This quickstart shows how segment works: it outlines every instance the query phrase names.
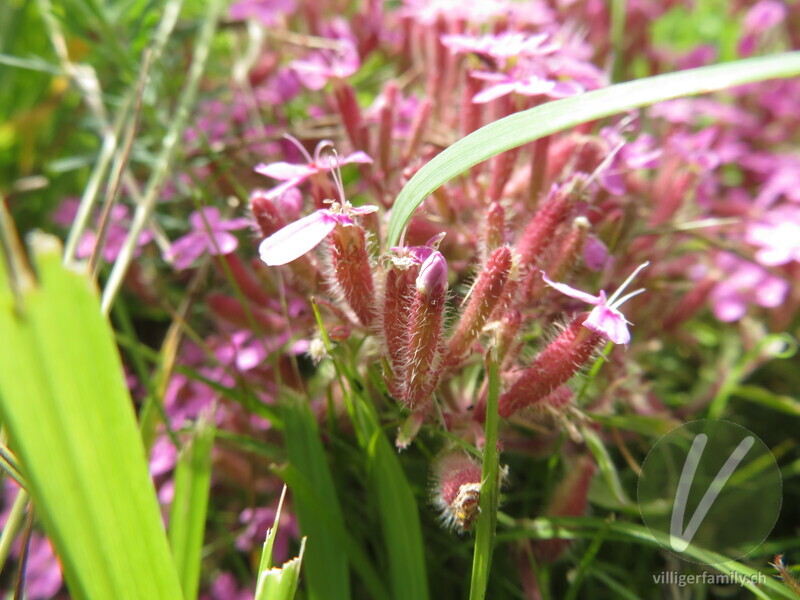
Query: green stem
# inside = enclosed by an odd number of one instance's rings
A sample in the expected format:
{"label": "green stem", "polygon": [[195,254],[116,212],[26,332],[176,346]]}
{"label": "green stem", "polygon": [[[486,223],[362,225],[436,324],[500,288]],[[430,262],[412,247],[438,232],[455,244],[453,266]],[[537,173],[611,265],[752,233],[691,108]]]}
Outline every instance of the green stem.
{"label": "green stem", "polygon": [[222,9],[225,4],[224,0],[213,0],[209,4],[194,53],[186,81],[175,112],[171,121],[172,125],[165,135],[161,151],[141,202],[137,207],[130,230],[111,272],[103,293],[101,307],[104,314],[108,313],[121,286],[133,258],[139,236],[149,221],[162,188],[165,183],[197,96],[200,80],[203,75]]}

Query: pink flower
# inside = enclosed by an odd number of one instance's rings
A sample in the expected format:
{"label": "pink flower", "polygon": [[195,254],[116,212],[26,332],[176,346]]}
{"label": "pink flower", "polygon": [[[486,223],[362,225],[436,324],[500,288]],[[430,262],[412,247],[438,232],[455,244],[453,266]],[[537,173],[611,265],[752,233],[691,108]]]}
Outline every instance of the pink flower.
{"label": "pink flower", "polygon": [[775,308],[782,304],[790,290],[789,284],[786,280],[772,275],[759,265],[742,259],[730,253],[721,253],[717,255],[716,265],[724,275],[708,297],[714,314],[720,321],[727,322],[739,321],[746,313],[748,305],[752,303],[765,308]]}
{"label": "pink flower", "polygon": [[311,251],[325,239],[337,225],[350,226],[354,224],[353,216],[359,216],[369,214],[378,210],[376,206],[353,207],[344,199],[343,203],[333,202],[329,209],[320,209],[282,228],[264,240],[259,247],[259,252],[262,260],[269,266],[276,266],[286,264]]}
{"label": "pink flower", "polygon": [[198,258],[204,254],[221,255],[232,253],[238,246],[238,239],[228,231],[244,229],[250,227],[250,220],[243,218],[220,220],[219,208],[214,207],[204,207],[199,211],[193,212],[189,219],[192,229],[189,233],[174,242],[165,254],[165,259],[173,264],[176,269],[183,270],[187,268]]}
{"label": "pink flower", "polygon": [[789,205],[784,205],[769,212],[763,220],[748,225],[745,237],[747,242],[759,247],[754,258],[761,264],[767,266],[783,265],[793,261],[800,261],[800,207]]}
{"label": "pink flower", "polygon": [[442,44],[454,53],[472,53],[489,56],[499,60],[503,65],[507,59],[523,56],[549,54],[559,49],[559,45],[552,41],[548,42],[549,34],[545,33],[531,35],[515,32],[506,32],[498,35],[485,35],[477,37],[468,35],[445,35],[441,37]]}
{"label": "pink flower", "polygon": [[[110,263],[115,261],[127,237],[130,226],[130,210],[128,206],[123,204],[116,204],[111,208],[102,255],[103,259]],[[56,224],[69,227],[76,216],[80,202],[77,198],[65,199],[53,215],[53,220]],[[76,258],[89,258],[94,250],[97,242],[97,236],[94,230],[86,230],[79,241],[76,250]],[[141,248],[153,240],[153,234],[151,230],[145,228],[139,236],[134,254],[135,258],[141,254]],[[99,219],[99,210],[96,226]]]}
{"label": "pink flower", "polygon": [[291,61],[290,66],[301,83],[307,88],[314,91],[322,89],[330,79],[343,79],[355,73],[360,68],[360,59],[354,43],[348,39],[336,40],[340,46],[336,49],[330,49],[322,50],[312,53],[306,59]]}
{"label": "pink flower", "polygon": [[315,175],[329,172],[338,165],[344,165],[353,163],[372,164],[372,160],[366,153],[358,151],[337,160],[331,158],[324,160],[322,154],[326,149],[332,148],[332,142],[325,140],[317,145],[313,159],[299,143],[294,140],[305,156],[307,164],[292,164],[280,161],[268,164],[262,163],[256,166],[254,171],[284,182],[266,192],[265,197],[271,200],[278,198],[288,190],[296,187]]}
{"label": "pink flower", "polygon": [[603,290],[596,296],[580,291],[565,284],[552,282],[544,272],[542,276],[546,283],[563,294],[595,306],[582,325],[614,343],[627,345],[630,341],[630,334],[627,327],[629,323],[618,309],[624,302],[646,290],[642,288],[622,296],[621,295],[627,287],[641,270],[648,266],[650,262],[645,262],[637,268],[611,297],[607,298]]}
{"label": "pink flower", "polygon": [[25,596],[31,600],[44,600],[54,597],[61,588],[63,584],[61,569],[50,542],[46,537],[38,534],[33,534],[30,539],[26,564],[25,583]]}
{"label": "pink flower", "polygon": [[273,26],[277,25],[284,14],[291,14],[295,12],[297,3],[293,0],[240,0],[231,5],[229,11],[229,15],[232,20],[244,20],[250,18],[256,19],[266,26]]}

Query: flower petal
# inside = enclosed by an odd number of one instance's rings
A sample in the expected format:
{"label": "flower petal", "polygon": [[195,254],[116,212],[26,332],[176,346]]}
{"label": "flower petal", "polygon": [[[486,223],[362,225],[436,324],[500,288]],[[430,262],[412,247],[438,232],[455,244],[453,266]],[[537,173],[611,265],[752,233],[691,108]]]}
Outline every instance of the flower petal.
{"label": "flower petal", "polygon": [[315,248],[336,226],[336,222],[324,208],[286,226],[264,240],[259,247],[261,259],[268,265],[272,266],[283,265],[296,259]]}
{"label": "flower petal", "polygon": [[238,246],[238,241],[235,236],[225,231],[214,231],[213,234],[214,241],[208,240],[208,249],[210,254],[215,255],[226,255],[235,251]]}
{"label": "flower petal", "polygon": [[571,286],[561,283],[554,282],[547,277],[546,273],[542,272],[542,277],[546,284],[552,287],[561,293],[568,296],[596,306],[600,304],[603,300],[602,296],[594,296],[571,287]]}
{"label": "flower petal", "polygon": [[362,151],[358,151],[343,157],[345,158],[340,159],[339,164],[344,165],[353,163],[368,164],[372,164],[373,160],[366,153]]}
{"label": "flower petal", "polygon": [[189,218],[189,222],[193,230],[205,232],[206,230],[206,222],[208,223],[208,227],[213,230],[220,219],[219,208],[208,206],[207,207],[203,207],[199,210],[192,213]]}
{"label": "flower petal", "polygon": [[583,324],[584,326],[605,338],[617,344],[622,344],[627,345],[630,341],[630,335],[625,318],[620,312],[603,305],[600,305],[591,311],[589,316]]}
{"label": "flower petal", "polygon": [[254,168],[257,173],[283,181],[298,179],[304,180],[308,177],[318,172],[318,169],[307,164],[293,164],[285,162],[275,162],[270,164],[261,163]]}

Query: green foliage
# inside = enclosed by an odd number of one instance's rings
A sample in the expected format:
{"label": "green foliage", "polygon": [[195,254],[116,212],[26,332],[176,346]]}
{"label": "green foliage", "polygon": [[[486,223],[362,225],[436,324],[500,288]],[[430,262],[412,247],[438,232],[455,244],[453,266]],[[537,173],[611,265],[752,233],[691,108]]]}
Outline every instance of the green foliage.
{"label": "green foliage", "polygon": [[61,266],[61,246],[55,238],[40,235],[30,239],[37,279],[24,266],[24,259],[19,252],[9,254],[10,227],[4,228],[4,255],[0,265],[0,330],[4,331],[0,351],[0,414],[25,477],[35,507],[60,556],[72,598],[132,598],[173,599],[182,597],[177,575],[169,550],[122,368],[109,323],[101,314],[96,290],[89,278]]}

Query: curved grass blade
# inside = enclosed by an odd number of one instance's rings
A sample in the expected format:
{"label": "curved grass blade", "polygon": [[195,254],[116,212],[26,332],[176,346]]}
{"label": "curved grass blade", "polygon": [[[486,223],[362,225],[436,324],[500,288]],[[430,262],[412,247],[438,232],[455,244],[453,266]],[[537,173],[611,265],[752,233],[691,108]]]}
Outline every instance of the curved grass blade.
{"label": "curved grass blade", "polygon": [[38,235],[32,245],[38,281],[18,276],[22,257],[10,257],[9,228],[3,228],[0,267],[0,415],[34,504],[59,557],[72,599],[100,598],[169,600],[183,598],[137,428],[135,414],[110,325],[101,313],[97,292],[88,277],[62,267],[60,242],[51,236]]}
{"label": "curved grass blade", "polygon": [[513,114],[479,129],[444,150],[419,170],[403,189],[395,201],[391,214],[387,238],[387,247],[396,246],[403,230],[417,207],[438,187],[475,165],[507,150],[586,122],[671,99],[721,90],[740,85],[769,79],[791,77],[800,74],[800,50],[771,56],[752,58],[651,77],[615,85],[558,101],[550,102],[531,109]]}
{"label": "curved grass blade", "polygon": [[[595,538],[599,530],[604,531],[605,540],[620,541],[663,548],[669,546],[669,535],[665,533],[653,532],[643,525],[620,521],[610,522],[604,518],[592,517],[540,517],[535,519],[525,519],[517,521],[514,529],[497,535],[505,541],[523,539],[562,539]],[[712,551],[690,544],[683,553],[689,558],[723,574],[737,577],[741,585],[749,590],[754,596],[767,600],[774,598],[797,599],[790,590],[771,577],[768,571],[756,569]],[[760,578],[762,583],[756,583]]]}

